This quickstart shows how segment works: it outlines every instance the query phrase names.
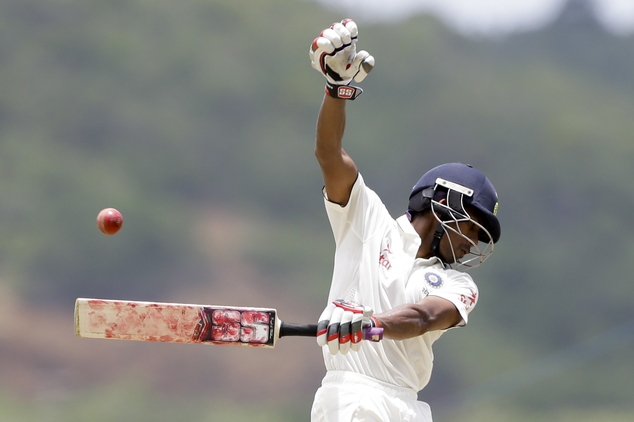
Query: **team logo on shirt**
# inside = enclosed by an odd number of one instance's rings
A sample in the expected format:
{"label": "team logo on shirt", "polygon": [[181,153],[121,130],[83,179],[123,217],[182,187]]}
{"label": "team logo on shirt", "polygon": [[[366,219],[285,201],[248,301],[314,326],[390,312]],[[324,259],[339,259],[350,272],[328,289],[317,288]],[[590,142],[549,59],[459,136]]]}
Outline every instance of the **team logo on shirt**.
{"label": "team logo on shirt", "polygon": [[443,285],[443,281],[442,277],[437,274],[432,272],[429,272],[425,274],[425,278],[428,283],[428,284],[434,288],[439,288]]}

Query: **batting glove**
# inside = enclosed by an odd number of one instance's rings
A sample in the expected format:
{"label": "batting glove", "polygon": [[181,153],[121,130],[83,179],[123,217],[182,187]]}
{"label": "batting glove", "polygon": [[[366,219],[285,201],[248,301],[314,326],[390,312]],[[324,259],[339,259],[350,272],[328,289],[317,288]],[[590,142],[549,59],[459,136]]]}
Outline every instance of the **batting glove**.
{"label": "batting glove", "polygon": [[364,50],[357,52],[356,47],[358,36],[358,27],[352,19],[346,19],[339,23],[336,23],[321,32],[320,36],[314,40],[309,51],[311,66],[327,78],[326,92],[333,97],[353,100],[363,92],[361,88],[348,85],[353,81],[361,82],[373,68],[375,63],[374,57]]}
{"label": "batting glove", "polygon": [[360,348],[361,340],[366,339],[377,341],[381,338],[375,337],[376,333],[371,334],[366,332],[366,329],[376,326],[371,318],[373,313],[372,309],[356,303],[345,301],[340,299],[330,303],[322,313],[319,319],[317,331],[317,343],[321,346],[328,345],[330,353],[334,355],[338,353],[346,354],[349,350],[358,351]]}

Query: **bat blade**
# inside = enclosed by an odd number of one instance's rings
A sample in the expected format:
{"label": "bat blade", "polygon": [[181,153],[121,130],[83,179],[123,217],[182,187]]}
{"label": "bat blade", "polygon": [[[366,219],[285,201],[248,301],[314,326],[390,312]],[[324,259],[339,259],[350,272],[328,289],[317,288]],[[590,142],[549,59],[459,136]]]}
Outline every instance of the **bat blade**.
{"label": "bat blade", "polygon": [[[317,325],[284,323],[279,318],[274,308],[234,307],[171,303],[97,299],[78,298],[74,304],[75,332],[78,337],[180,343],[206,344],[273,348],[278,339],[285,336],[298,336],[315,337],[317,333]],[[368,327],[363,330],[363,340],[380,341],[383,336],[383,329]]]}
{"label": "bat blade", "polygon": [[[274,347],[279,336],[282,323],[277,316],[277,310],[269,308],[244,308],[171,303],[92,299],[78,298],[75,304],[75,330],[78,337],[145,341],[261,347]],[[302,331],[291,335],[316,336],[316,327],[306,325]]]}

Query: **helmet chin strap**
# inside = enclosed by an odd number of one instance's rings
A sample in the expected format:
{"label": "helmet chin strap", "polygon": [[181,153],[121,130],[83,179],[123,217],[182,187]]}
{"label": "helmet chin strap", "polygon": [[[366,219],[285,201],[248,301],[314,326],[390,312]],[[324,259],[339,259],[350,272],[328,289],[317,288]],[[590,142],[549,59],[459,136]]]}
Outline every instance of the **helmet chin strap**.
{"label": "helmet chin strap", "polygon": [[442,260],[442,258],[439,253],[439,247],[441,239],[445,232],[443,225],[439,223],[434,233],[433,239],[430,248],[431,252],[433,256],[436,256]]}
{"label": "helmet chin strap", "polygon": [[[445,205],[433,200],[433,194],[431,201],[431,209],[439,224],[437,225],[430,248],[432,255],[438,257],[445,264],[447,264],[447,260],[441,256],[439,248],[441,240],[446,231],[444,227],[444,221],[455,222],[457,226],[459,221],[467,215],[463,203],[463,192],[455,189],[456,185],[445,181],[445,183],[449,189],[446,194]],[[453,264],[457,261],[453,250]],[[438,208],[433,204],[438,203]],[[463,188],[459,186],[457,188]]]}

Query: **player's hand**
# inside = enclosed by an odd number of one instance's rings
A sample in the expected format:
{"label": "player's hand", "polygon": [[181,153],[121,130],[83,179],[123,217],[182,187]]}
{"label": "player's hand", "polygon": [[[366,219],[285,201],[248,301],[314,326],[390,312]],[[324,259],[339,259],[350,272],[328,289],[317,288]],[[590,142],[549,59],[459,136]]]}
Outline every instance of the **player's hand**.
{"label": "player's hand", "polygon": [[357,82],[361,82],[373,68],[375,63],[374,57],[364,50],[357,52],[356,47],[358,36],[358,27],[352,19],[346,19],[322,31],[319,37],[315,38],[309,50],[309,54],[312,67],[325,76],[330,87],[336,87],[349,85],[353,79]]}
{"label": "player's hand", "polygon": [[319,319],[318,325],[317,342],[320,346],[328,345],[329,350],[332,355],[339,353],[345,354],[351,349],[355,351],[359,350],[361,342],[364,338],[364,328],[371,326],[370,318],[373,313],[372,309],[354,302],[350,302],[342,300],[336,300],[330,304],[322,313]]}

